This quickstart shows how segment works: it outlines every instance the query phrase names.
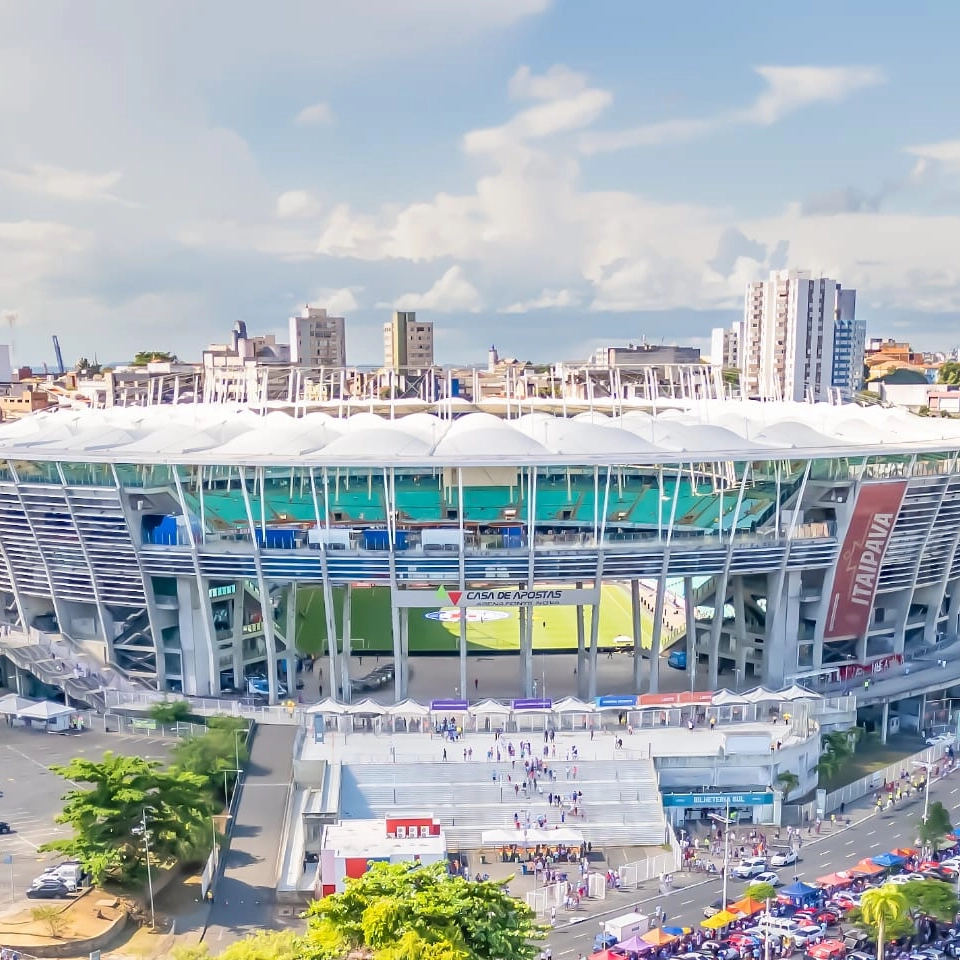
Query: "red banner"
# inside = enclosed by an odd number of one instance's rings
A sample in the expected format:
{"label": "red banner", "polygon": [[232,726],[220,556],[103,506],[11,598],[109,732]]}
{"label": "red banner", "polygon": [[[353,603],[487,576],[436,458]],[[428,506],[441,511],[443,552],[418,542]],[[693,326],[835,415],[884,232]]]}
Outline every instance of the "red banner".
{"label": "red banner", "polygon": [[665,706],[675,706],[695,704],[711,704],[713,695],[712,691],[698,691],[694,692],[656,693],[641,694],[638,698],[638,707]]}
{"label": "red banner", "polygon": [[906,481],[863,483],[858,492],[851,521],[845,535],[836,570],[824,633],[824,640],[864,636],[868,630],[882,562],[907,486]]}
{"label": "red banner", "polygon": [[883,673],[892,667],[903,663],[903,656],[899,654],[892,654],[880,658],[869,664],[847,664],[839,668],[840,678],[845,681],[871,677]]}

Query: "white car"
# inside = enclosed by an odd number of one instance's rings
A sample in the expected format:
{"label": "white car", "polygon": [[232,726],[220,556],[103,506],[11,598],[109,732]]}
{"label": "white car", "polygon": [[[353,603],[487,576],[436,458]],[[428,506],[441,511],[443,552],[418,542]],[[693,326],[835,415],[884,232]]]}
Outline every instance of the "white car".
{"label": "white car", "polygon": [[769,884],[775,888],[781,886],[782,882],[776,872],[772,871],[763,871],[752,878],[755,883],[764,883]]}
{"label": "white car", "polygon": [[947,733],[944,733],[926,738],[925,743],[929,746],[934,746],[942,743],[951,742],[954,740],[954,735]]}
{"label": "white car", "polygon": [[901,874],[893,876],[887,879],[886,883],[890,883],[896,885],[908,884],[917,881],[926,879],[920,874]]}
{"label": "white car", "polygon": [[796,851],[791,849],[778,852],[773,855],[770,860],[770,865],[774,867],[782,867],[795,864],[798,860],[798,855]]}
{"label": "white car", "polygon": [[805,924],[796,929],[791,935],[796,945],[801,947],[805,947],[821,941],[824,937],[823,929],[817,925],[813,925]]}
{"label": "white car", "polygon": [[745,879],[751,879],[755,878],[766,870],[767,864],[766,858],[762,857],[751,857],[741,860],[732,870],[732,875],[738,878]]}

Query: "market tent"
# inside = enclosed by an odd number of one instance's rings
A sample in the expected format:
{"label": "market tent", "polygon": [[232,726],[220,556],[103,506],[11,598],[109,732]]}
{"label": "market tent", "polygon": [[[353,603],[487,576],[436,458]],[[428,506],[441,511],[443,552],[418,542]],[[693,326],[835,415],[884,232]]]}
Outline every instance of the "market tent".
{"label": "market tent", "polygon": [[647,943],[656,946],[664,946],[677,940],[678,936],[668,933],[666,930],[655,928],[642,935],[641,939]]}
{"label": "market tent", "polygon": [[495,829],[497,830],[482,831],[481,836],[481,842],[485,845],[514,844],[523,839],[522,831],[502,829]]}
{"label": "market tent", "polygon": [[589,960],[624,960],[623,954],[609,949],[604,949],[590,956]]}
{"label": "market tent", "polygon": [[904,857],[891,853],[885,853],[872,858],[872,862],[876,865],[883,868],[889,868],[903,865],[907,861]]}
{"label": "market tent", "polygon": [[869,859],[865,859],[851,868],[848,872],[854,876],[874,876],[883,872],[883,868],[878,866]]}
{"label": "market tent", "polygon": [[616,944],[616,950],[620,952],[622,957],[622,952],[631,953],[645,953],[653,950],[654,946],[639,937],[635,936]]}
{"label": "market tent", "polygon": [[574,697],[567,697],[558,701],[553,704],[553,712],[561,714],[568,713],[590,713],[595,712],[596,708],[591,704]]}
{"label": "market tent", "polygon": [[430,711],[428,707],[411,699],[406,699],[387,708],[386,713],[391,716],[411,718],[424,718],[430,715]]}
{"label": "market tent", "polygon": [[892,851],[895,855],[907,858],[909,858],[917,855],[918,851],[914,848],[896,848]]}
{"label": "market tent", "polygon": [[[491,699],[486,699],[469,707],[469,714],[476,716],[499,716],[508,717],[511,712],[511,708],[501,703]],[[452,712],[446,709],[438,711],[442,713],[447,713]]]}
{"label": "market tent", "polygon": [[701,922],[701,926],[710,929],[718,929],[728,925],[738,919],[736,915],[726,910],[722,910]]}
{"label": "market tent", "polygon": [[722,689],[713,695],[711,702],[712,706],[744,705],[749,702],[741,695],[735,693],[727,689]]}
{"label": "market tent", "polygon": [[567,828],[549,829],[532,828],[522,829],[509,829],[503,828],[481,832],[481,842],[486,845],[513,844],[520,846],[534,846],[538,844],[577,846],[582,846],[584,840],[583,835],[580,831]]}
{"label": "market tent", "polygon": [[751,916],[765,909],[765,904],[748,896],[729,906],[730,912],[737,913],[746,916]]}
{"label": "market tent", "polygon": [[837,872],[819,878],[815,881],[822,886],[833,888],[847,887],[853,883],[853,878],[848,874],[844,872]]}
{"label": "market tent", "polygon": [[346,711],[349,715],[364,717],[381,716],[387,712],[387,708],[369,698],[366,698],[349,706]]}
{"label": "market tent", "polygon": [[804,899],[820,892],[818,888],[800,881],[798,881],[788,886],[783,888],[779,891],[779,895],[795,899]]}
{"label": "market tent", "polygon": [[804,699],[817,700],[822,699],[821,695],[796,683],[782,691],[778,692],[777,697],[783,700],[792,701]]}
{"label": "market tent", "polygon": [[317,702],[306,709],[305,713],[309,715],[325,714],[340,715],[347,713],[347,706],[330,698],[326,698]]}
{"label": "market tent", "polygon": [[779,694],[773,692],[761,686],[759,686],[743,694],[743,697],[746,702],[753,704],[775,701],[781,699]]}
{"label": "market tent", "polygon": [[19,717],[24,718],[42,720],[52,720],[75,714],[77,710],[51,701],[39,701],[19,711]]}
{"label": "market tent", "polygon": [[692,933],[692,928],[686,927],[667,926],[662,928],[665,932],[673,935],[679,937],[688,935]]}
{"label": "market tent", "polygon": [[31,699],[22,697],[12,693],[0,698],[0,714],[5,715],[17,715],[23,710],[35,705],[38,701]]}

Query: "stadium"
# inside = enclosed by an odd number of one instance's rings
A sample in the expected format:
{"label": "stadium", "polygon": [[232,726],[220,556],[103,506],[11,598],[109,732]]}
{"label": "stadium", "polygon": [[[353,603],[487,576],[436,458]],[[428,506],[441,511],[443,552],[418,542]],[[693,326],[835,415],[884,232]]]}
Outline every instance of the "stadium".
{"label": "stadium", "polygon": [[576,652],[578,695],[597,697],[597,654],[612,645],[633,649],[636,683],[647,666],[650,692],[660,689],[662,663],[701,669],[714,691],[726,672],[776,689],[791,683],[840,683],[881,673],[942,639],[956,640],[960,607],[960,424],[878,407],[682,400],[626,407],[615,399],[580,412],[552,400],[488,412],[462,401],[423,406],[386,401],[373,410],[260,410],[202,403],[41,413],[0,426],[0,587],[4,639],[35,632],[60,634],[143,687],[210,696],[257,680],[272,703],[282,697],[299,649],[331,655],[331,685],[339,697],[351,698],[350,661],[356,639],[391,657],[395,699],[407,697],[409,657],[432,651],[460,657],[460,691],[465,691],[467,655],[486,648],[518,657],[517,696],[535,696],[534,650],[545,644]]}

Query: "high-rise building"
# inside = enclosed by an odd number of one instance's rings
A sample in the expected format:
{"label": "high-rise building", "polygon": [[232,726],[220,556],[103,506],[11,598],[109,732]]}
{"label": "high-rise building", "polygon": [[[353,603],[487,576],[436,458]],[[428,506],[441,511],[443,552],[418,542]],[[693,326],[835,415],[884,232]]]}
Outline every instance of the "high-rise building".
{"label": "high-rise building", "polygon": [[429,321],[417,321],[416,313],[412,311],[396,311],[391,320],[384,324],[384,367],[396,371],[426,369],[434,366],[434,332],[433,323]]}
{"label": "high-rise building", "polygon": [[711,339],[710,362],[712,366],[724,369],[739,369],[740,343],[743,323],[738,322],[727,328],[714,328],[711,332]]}
{"label": "high-rise building", "polygon": [[289,319],[289,329],[291,357],[293,363],[313,367],[346,367],[345,321],[343,317],[328,316],[326,309],[305,306],[300,315]]}
{"label": "high-rise building", "polygon": [[[773,271],[767,280],[750,283],[746,289],[744,316],[739,353],[742,392],[746,396],[797,401],[826,401],[834,389],[848,395],[856,389],[859,382],[853,371],[862,368],[864,336],[855,319],[855,291],[844,291],[837,281],[794,270]],[[838,345],[843,353],[835,364],[835,352]]]}

